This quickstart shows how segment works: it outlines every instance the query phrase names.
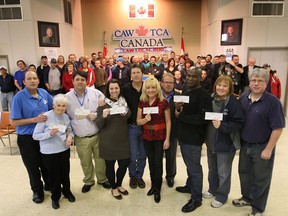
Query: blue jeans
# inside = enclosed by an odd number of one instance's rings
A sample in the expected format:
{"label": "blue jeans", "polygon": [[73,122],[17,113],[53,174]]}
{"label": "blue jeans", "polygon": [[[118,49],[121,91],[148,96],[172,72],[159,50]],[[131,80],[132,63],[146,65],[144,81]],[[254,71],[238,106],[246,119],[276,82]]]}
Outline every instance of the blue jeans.
{"label": "blue jeans", "polygon": [[221,153],[213,153],[211,150],[207,149],[207,153],[208,165],[209,169],[208,174],[209,190],[207,191],[214,195],[215,195],[216,200],[224,204],[227,200],[229,192],[230,194],[231,182],[231,177],[232,165],[235,154],[235,151],[231,152]]}
{"label": "blue jeans", "polygon": [[181,151],[185,165],[186,165],[188,177],[186,181],[186,186],[190,189],[191,193],[191,196],[192,200],[197,201],[202,201],[202,197],[203,179],[203,172],[201,162],[201,154],[202,146],[198,146],[189,144],[181,143],[180,141],[180,145]]}
{"label": "blue jeans", "polygon": [[[9,111],[9,108],[10,107],[11,110],[12,101],[14,94],[14,92],[2,93],[1,91],[1,100],[2,110],[5,111]],[[7,106],[9,105],[9,107]]]}
{"label": "blue jeans", "polygon": [[275,147],[269,160],[265,160],[261,159],[261,153],[265,148],[267,144],[249,144],[244,142],[241,145],[239,163],[239,172],[241,188],[241,192],[244,199],[251,202],[252,209],[260,212],[264,212],[265,210],[269,193],[272,176],[272,173],[274,164],[275,152]]}
{"label": "blue jeans", "polygon": [[141,127],[136,125],[133,125],[129,124],[128,133],[129,133],[130,149],[131,153],[130,157],[129,174],[130,177],[139,179],[143,177],[144,170],[146,163],[146,156],[143,142],[142,138],[142,134]]}

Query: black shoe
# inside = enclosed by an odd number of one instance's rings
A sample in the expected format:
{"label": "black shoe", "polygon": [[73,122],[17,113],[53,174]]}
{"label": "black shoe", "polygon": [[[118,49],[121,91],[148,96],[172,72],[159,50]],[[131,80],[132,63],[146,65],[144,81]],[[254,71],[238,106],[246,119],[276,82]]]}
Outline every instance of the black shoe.
{"label": "black shoe", "polygon": [[34,202],[38,204],[43,202],[44,200],[44,192],[37,192],[33,193],[33,199],[32,197],[33,202]]}
{"label": "black shoe", "polygon": [[157,203],[159,203],[161,199],[160,193],[154,193],[154,201]]}
{"label": "black shoe", "polygon": [[167,179],[167,183],[168,187],[172,188],[174,185],[174,179]]}
{"label": "black shoe", "polygon": [[84,193],[89,192],[91,188],[94,184],[90,185],[84,184],[84,186],[82,188],[82,193]]}
{"label": "black shoe", "polygon": [[52,208],[54,209],[58,209],[60,207],[59,202],[60,201],[53,201],[52,199]]}
{"label": "black shoe", "polygon": [[74,195],[72,193],[68,195],[64,195],[64,197],[68,199],[69,202],[75,202],[76,199]]}
{"label": "black shoe", "polygon": [[121,194],[117,195],[115,195],[113,194],[113,190],[112,188],[111,193],[112,195],[115,199],[120,200],[122,199],[122,195]]}
{"label": "black shoe", "polygon": [[130,178],[129,186],[134,189],[137,188],[138,182],[136,178]]}
{"label": "black shoe", "polygon": [[50,185],[48,184],[44,184],[43,189],[44,187],[44,191],[50,191]]}
{"label": "black shoe", "polygon": [[118,189],[119,193],[121,193],[123,195],[129,195],[129,192],[127,190],[121,191]]}
{"label": "black shoe", "polygon": [[182,212],[186,213],[194,211],[196,209],[202,205],[202,202],[200,201],[195,201],[191,199],[190,199],[188,203],[183,206],[181,210],[182,210]]}
{"label": "black shoe", "polygon": [[186,186],[178,186],[177,188],[176,186],[176,191],[180,192],[181,193],[191,193],[190,189]]}
{"label": "black shoe", "polygon": [[139,188],[145,188],[146,185],[143,179],[141,178],[139,179],[137,179],[137,183]]}
{"label": "black shoe", "polygon": [[110,183],[108,182],[110,181],[106,181],[102,183],[98,183],[98,184],[103,186],[103,187],[107,189],[111,189],[112,187]]}
{"label": "black shoe", "polygon": [[154,189],[152,188],[147,192],[147,196],[150,196],[154,194]]}

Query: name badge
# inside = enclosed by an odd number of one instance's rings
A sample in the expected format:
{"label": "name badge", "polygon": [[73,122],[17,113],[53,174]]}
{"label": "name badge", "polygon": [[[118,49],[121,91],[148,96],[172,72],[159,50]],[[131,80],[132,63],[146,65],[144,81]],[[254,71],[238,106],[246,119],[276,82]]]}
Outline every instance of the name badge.
{"label": "name badge", "polygon": [[222,121],[223,119],[223,113],[209,112],[205,112],[205,120],[218,120]]}
{"label": "name badge", "polygon": [[143,114],[158,114],[159,113],[159,109],[158,106],[156,107],[144,107],[143,110]]}
{"label": "name badge", "polygon": [[174,102],[178,102],[189,103],[189,96],[179,95],[174,95]]}
{"label": "name badge", "polygon": [[122,106],[123,107],[116,107],[108,109],[110,110],[110,115],[121,114],[126,113],[126,107]]}

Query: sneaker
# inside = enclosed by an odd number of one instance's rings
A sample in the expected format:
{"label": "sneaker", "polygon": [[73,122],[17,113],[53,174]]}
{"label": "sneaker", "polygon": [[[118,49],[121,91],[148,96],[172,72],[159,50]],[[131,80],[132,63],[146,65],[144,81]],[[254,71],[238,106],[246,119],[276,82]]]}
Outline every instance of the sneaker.
{"label": "sneaker", "polygon": [[250,206],[251,204],[251,203],[243,199],[243,197],[239,198],[241,199],[234,199],[232,202],[232,203],[235,207],[239,207]]}
{"label": "sneaker", "polygon": [[224,204],[220,202],[215,199],[215,201],[214,199],[211,203],[211,206],[214,208],[219,208]]}
{"label": "sneaker", "polygon": [[136,178],[130,178],[130,181],[129,186],[134,189],[138,187],[137,186],[138,182]]}
{"label": "sneaker", "polygon": [[253,212],[253,210],[247,215],[250,216],[262,216],[263,214],[254,210]]}
{"label": "sneaker", "polygon": [[203,194],[202,194],[204,198],[209,199],[213,197],[214,195],[207,191],[208,192],[203,192]]}

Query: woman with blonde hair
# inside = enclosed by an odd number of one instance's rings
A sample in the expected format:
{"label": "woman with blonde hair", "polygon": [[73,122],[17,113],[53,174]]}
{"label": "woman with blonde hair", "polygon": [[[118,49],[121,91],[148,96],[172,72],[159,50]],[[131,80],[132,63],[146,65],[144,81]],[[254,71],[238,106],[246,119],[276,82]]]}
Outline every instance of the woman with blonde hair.
{"label": "woman with blonde hair", "polygon": [[171,128],[170,110],[168,102],[163,97],[160,85],[157,79],[153,77],[148,77],[145,81],[143,85],[142,92],[138,106],[137,119],[137,124],[143,126],[142,132],[142,136],[144,144],[146,155],[148,158],[151,182],[151,188],[146,195],[150,196],[154,194],[154,199],[157,204],[161,201],[160,192],[162,183],[163,165],[163,154],[164,150],[169,148],[170,143],[169,143]]}

